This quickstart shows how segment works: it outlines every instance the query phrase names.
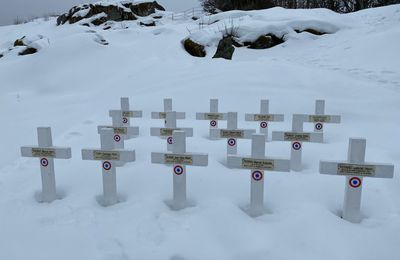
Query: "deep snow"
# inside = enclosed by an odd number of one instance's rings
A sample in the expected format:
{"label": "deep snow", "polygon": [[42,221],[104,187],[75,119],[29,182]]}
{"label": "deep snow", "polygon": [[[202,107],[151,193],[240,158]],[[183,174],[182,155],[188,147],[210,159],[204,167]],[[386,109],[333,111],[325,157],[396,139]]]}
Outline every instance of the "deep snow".
{"label": "deep snow", "polygon": [[[400,86],[400,4],[347,15],[340,15],[324,10],[286,10],[279,8],[249,13],[247,21],[269,25],[301,19],[322,21],[338,27],[337,33],[317,37],[304,33],[294,35],[282,45],[266,50],[236,49],[232,61],[210,59],[215,52],[217,41],[211,42],[206,59],[190,57],[182,48],[181,40],[187,37],[190,29],[195,35],[198,21],[176,21],[164,20],[155,28],[140,28],[136,21],[122,23],[130,28],[105,31],[76,25],[55,26],[55,21],[37,21],[22,25],[0,27],[0,50],[5,51],[16,39],[26,36],[42,35],[50,41],[37,54],[21,57],[14,51],[0,58],[0,100],[3,124],[0,136],[0,259],[150,259],[214,259],[227,260],[288,259],[331,259],[396,260],[400,258],[400,179],[398,172],[400,164],[399,138]],[[342,125],[326,125],[325,144],[305,144],[303,151],[303,172],[266,173],[265,192],[266,207],[269,213],[257,218],[251,218],[241,209],[249,204],[250,172],[225,168],[226,140],[208,141],[208,122],[194,120],[196,112],[206,112],[209,107],[209,98],[220,98],[220,111],[239,111],[239,126],[259,129],[256,123],[244,122],[244,113],[258,112],[260,99],[269,98],[271,113],[285,113],[285,123],[271,123],[271,130],[290,129],[292,113],[313,113],[315,99],[326,99],[326,114],[342,114]],[[80,148],[100,146],[97,125],[111,123],[107,110],[119,107],[120,96],[129,96],[132,108],[144,110],[144,119],[132,120],[133,125],[139,125],[141,133],[138,138],[127,141],[126,147],[136,149],[137,161],[117,170],[118,187],[122,202],[112,207],[103,208],[95,200],[102,192],[100,163],[81,160]],[[161,120],[150,120],[150,111],[161,111],[164,97],[173,97],[175,110],[187,112],[187,119],[178,122],[179,126],[194,126],[194,137],[187,139],[187,151],[209,153],[209,167],[188,167],[188,197],[194,206],[180,211],[171,211],[165,203],[172,195],[172,168],[150,163],[150,152],[166,150],[165,140],[149,136],[149,127],[162,125]],[[395,179],[365,179],[362,206],[363,220],[361,224],[351,224],[339,218],[343,200],[345,177],[318,175],[319,159],[341,160],[346,159],[348,137],[367,137],[366,161],[395,163]],[[57,185],[63,199],[50,204],[36,203],[35,196],[40,189],[39,160],[19,157],[19,146],[37,143],[36,130],[37,126],[52,126],[54,145],[72,147],[72,160],[55,160]],[[289,158],[290,151],[288,142],[267,142],[267,156]],[[238,154],[250,154],[250,140],[239,140]],[[209,35],[217,35],[220,27],[216,24],[203,28]],[[99,36],[110,42],[107,47],[97,42]],[[235,22],[241,28],[240,16]],[[227,23],[235,19],[224,17]]]}

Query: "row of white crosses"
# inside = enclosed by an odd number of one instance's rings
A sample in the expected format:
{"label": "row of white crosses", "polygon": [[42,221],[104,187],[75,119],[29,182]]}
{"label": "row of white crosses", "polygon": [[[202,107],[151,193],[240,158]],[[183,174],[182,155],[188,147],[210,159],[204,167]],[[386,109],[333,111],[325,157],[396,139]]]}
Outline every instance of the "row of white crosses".
{"label": "row of white crosses", "polygon": [[[246,121],[260,121],[260,134],[255,134],[255,130],[237,128],[237,112],[218,113],[218,100],[210,100],[210,113],[197,113],[197,119],[210,120],[210,139],[228,138],[227,159],[229,168],[251,169],[250,215],[258,216],[264,213],[264,170],[287,172],[291,169],[297,171],[301,169],[301,152],[302,142],[323,142],[322,132],[324,123],[340,123],[340,116],[332,115],[324,115],[324,101],[317,100],[315,115],[293,115],[292,132],[272,132],[272,140],[292,141],[291,160],[281,159],[272,159],[265,156],[265,143],[267,139],[267,128],[263,122],[267,123],[273,121],[283,121],[283,115],[277,114],[268,114],[268,100],[262,100],[260,114],[246,114]],[[112,126],[98,126],[101,143],[101,149],[82,149],[82,160],[98,160],[102,162],[104,205],[112,205],[118,202],[116,179],[116,167],[120,167],[129,162],[135,161],[135,150],[124,150],[124,141],[139,134],[139,127],[131,127],[129,118],[142,117],[142,111],[129,111],[129,98],[121,98],[121,110],[111,110],[109,114],[112,118]],[[167,141],[167,153],[152,153],[152,163],[173,165],[173,209],[183,209],[186,204],[186,165],[195,166],[208,166],[208,154],[186,153],[186,136],[193,136],[193,128],[177,128],[176,120],[185,118],[185,113],[172,111],[172,99],[164,99],[164,112],[156,112],[152,114],[153,118],[165,119],[165,128],[151,128],[151,135],[165,137]],[[394,165],[364,163],[366,143],[365,139],[350,139],[348,158],[348,162],[320,162],[320,174],[346,175],[346,185],[343,218],[352,222],[360,222],[361,189],[363,177],[393,178]],[[53,147],[52,142],[51,131],[50,127],[38,127],[38,138],[39,146],[33,147],[21,147],[22,156],[40,158],[42,182],[42,202],[50,202],[58,198],[56,190],[54,167],[54,159],[71,159],[71,148]],[[252,156],[243,157],[237,156],[237,138],[252,139]],[[303,122],[311,122],[315,124],[313,133],[303,131]],[[227,129],[218,129],[217,120],[227,120]]]}

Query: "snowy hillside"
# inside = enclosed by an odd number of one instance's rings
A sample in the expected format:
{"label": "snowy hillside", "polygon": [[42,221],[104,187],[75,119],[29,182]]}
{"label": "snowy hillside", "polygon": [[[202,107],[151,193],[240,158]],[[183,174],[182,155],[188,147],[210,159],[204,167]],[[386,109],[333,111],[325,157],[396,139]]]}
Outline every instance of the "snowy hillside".
{"label": "snowy hillside", "polygon": [[[107,31],[101,26],[88,27],[77,24],[56,26],[56,18],[49,21],[37,20],[28,24],[0,27],[0,104],[3,124],[0,137],[0,259],[17,260],[36,259],[40,260],[101,259],[235,260],[295,259],[320,260],[375,259],[400,260],[400,149],[400,120],[400,4],[341,16],[326,10],[288,10],[277,8],[261,11],[227,13],[198,20],[171,19],[170,12],[160,12],[164,17],[157,20],[155,27],[140,26],[148,17],[113,23]],[[270,130],[290,130],[292,113],[313,113],[316,99],[326,99],[326,113],[342,115],[342,123],[325,126],[325,144],[305,143],[303,150],[304,171],[285,173],[265,171],[265,203],[268,213],[253,219],[243,211],[249,204],[250,171],[226,168],[226,140],[212,141],[208,139],[208,121],[195,121],[195,113],[209,110],[209,98],[219,98],[220,112],[239,112],[239,127],[259,129],[257,123],[244,121],[244,113],[258,113],[260,99],[270,99],[270,113],[285,113],[285,123],[271,123]],[[81,149],[100,146],[97,126],[111,123],[107,110],[119,108],[119,98],[130,97],[132,110],[143,110],[144,118],[132,120],[132,125],[140,126],[140,136],[126,142],[126,148],[136,149],[136,161],[116,170],[121,203],[110,207],[101,207],[97,201],[102,192],[101,166],[99,162],[81,160]],[[191,207],[178,211],[171,210],[166,203],[172,196],[172,168],[150,163],[150,152],[167,150],[165,140],[150,136],[150,127],[163,125],[162,120],[149,119],[151,112],[163,110],[162,100],[167,97],[173,98],[175,111],[186,111],[187,119],[178,121],[178,126],[194,127],[194,137],[187,138],[187,151],[209,153],[209,167],[187,167],[187,189]],[[318,160],[346,160],[349,136],[367,138],[366,161],[395,164],[395,179],[365,178],[361,208],[363,219],[360,225],[341,220],[345,177],[318,174]],[[41,185],[38,159],[20,157],[20,146],[37,144],[37,126],[51,126],[54,145],[72,147],[72,159],[55,161],[57,187],[62,198],[50,204],[36,202]],[[254,32],[286,34],[285,43],[263,50],[236,48],[232,60],[212,59],[225,24],[237,27],[242,39],[254,39]],[[266,155],[290,159],[290,144],[286,142],[266,142]],[[191,57],[182,46],[182,41],[189,37],[205,45],[207,56],[203,58]],[[24,36],[37,47],[38,53],[19,57],[22,46],[13,47],[14,41]],[[238,154],[250,155],[250,140],[238,140]],[[319,36],[304,32],[294,32],[311,25],[329,33]],[[312,130],[312,124],[305,124],[305,130]]]}

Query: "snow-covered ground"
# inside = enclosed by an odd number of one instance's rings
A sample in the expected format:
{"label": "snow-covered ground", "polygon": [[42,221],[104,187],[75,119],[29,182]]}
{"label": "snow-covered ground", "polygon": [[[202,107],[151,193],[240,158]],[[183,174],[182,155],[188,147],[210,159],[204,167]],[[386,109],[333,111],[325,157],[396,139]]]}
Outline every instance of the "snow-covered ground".
{"label": "snow-covered ground", "polygon": [[[400,179],[398,170],[400,166],[400,121],[400,4],[347,15],[338,15],[325,10],[286,10],[278,8],[251,13],[246,19],[253,19],[258,24],[262,21],[268,26],[296,19],[324,21],[337,27],[337,33],[317,37],[302,33],[269,50],[236,49],[232,61],[212,58],[217,42],[207,48],[207,58],[194,58],[184,51],[180,41],[188,36],[188,28],[195,28],[198,21],[176,21],[164,20],[155,28],[138,27],[137,21],[123,23],[129,29],[103,30],[75,25],[55,26],[55,21],[37,21],[23,25],[0,27],[0,51],[8,49],[18,37],[42,35],[48,42],[37,54],[21,57],[10,51],[0,61],[0,105],[3,124],[0,137],[0,259],[16,260],[79,259],[202,260],[329,259],[400,260]],[[250,172],[225,168],[226,140],[212,141],[208,139],[208,122],[194,120],[196,112],[207,111],[211,97],[220,98],[220,111],[238,111],[240,127],[259,128],[256,123],[244,122],[244,113],[258,112],[260,98],[270,98],[270,112],[286,114],[285,123],[271,123],[271,130],[290,129],[292,113],[313,113],[315,99],[326,99],[326,113],[342,115],[342,124],[326,125],[325,144],[305,144],[303,151],[304,171],[285,173],[266,173],[265,198],[268,214],[252,219],[242,210],[249,202]],[[140,137],[126,142],[126,147],[136,149],[137,161],[117,170],[118,187],[122,202],[112,207],[102,208],[96,200],[102,191],[100,163],[81,160],[81,148],[100,146],[97,125],[110,123],[108,109],[118,108],[120,96],[130,96],[132,108],[144,110],[144,119],[133,120],[133,125],[140,125]],[[194,127],[194,137],[187,139],[187,151],[209,153],[209,167],[188,167],[188,196],[193,206],[180,211],[172,211],[165,203],[172,194],[172,171],[170,167],[150,164],[150,152],[166,150],[165,140],[149,136],[149,127],[162,125],[162,121],[150,119],[150,112],[162,110],[162,99],[166,97],[173,97],[175,110],[187,112],[187,120],[178,121],[178,125]],[[363,221],[359,224],[351,224],[338,217],[342,207],[345,179],[338,176],[323,176],[318,173],[319,159],[341,160],[346,158],[348,137],[367,137],[366,161],[395,163],[395,179],[365,179],[362,202]],[[34,198],[41,188],[38,159],[20,158],[19,146],[37,143],[36,130],[37,126],[52,126],[54,145],[72,147],[73,159],[55,161],[57,186],[63,198],[50,204],[38,203]],[[289,158],[290,148],[288,142],[267,142],[267,156]],[[239,140],[238,154],[250,154],[250,140]],[[98,44],[99,37],[107,39],[109,46]],[[219,28],[211,26],[203,28],[213,34]],[[234,20],[240,28],[241,19]]]}

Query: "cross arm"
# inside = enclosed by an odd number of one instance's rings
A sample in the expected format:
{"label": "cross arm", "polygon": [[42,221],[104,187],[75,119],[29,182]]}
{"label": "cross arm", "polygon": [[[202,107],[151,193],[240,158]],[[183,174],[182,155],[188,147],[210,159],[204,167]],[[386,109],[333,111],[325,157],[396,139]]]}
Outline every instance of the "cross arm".
{"label": "cross arm", "polygon": [[323,141],[323,134],[321,133],[301,132],[294,132],[286,131],[288,132],[282,131],[273,131],[272,134],[272,140],[275,141],[294,141],[311,142],[322,143]]}
{"label": "cross arm", "polygon": [[177,130],[184,131],[186,135],[186,137],[192,137],[193,135],[193,128],[167,128],[154,127],[150,128],[150,135],[153,136],[172,136],[173,132]]}
{"label": "cross arm", "polygon": [[[166,119],[166,112],[152,112],[151,114],[151,118],[154,119]],[[176,119],[185,119],[185,112],[176,112]]]}
{"label": "cross arm", "polygon": [[257,159],[249,157],[244,157],[233,155],[228,155],[227,159],[227,163],[229,168],[245,169],[255,169],[271,171],[290,172],[290,160],[286,159],[280,159],[268,158],[266,157],[262,159]]}
{"label": "cross arm", "polygon": [[98,132],[99,134],[103,134],[106,132],[103,130],[112,129],[114,130],[114,134],[119,134],[129,136],[134,136],[139,135],[139,127],[124,127],[106,126],[98,126]]}
{"label": "cross arm", "polygon": [[131,162],[135,161],[135,150],[121,150],[117,149],[113,150],[89,149],[82,149],[82,159],[85,160],[95,160],[102,161],[106,160],[113,161]]}
{"label": "cross arm", "polygon": [[110,110],[109,112],[109,116],[112,117],[120,117],[137,118],[141,118],[143,116],[143,112],[141,111],[137,111],[129,110],[125,111],[117,110]]}
{"label": "cross arm", "polygon": [[227,113],[217,113],[209,112],[203,113],[200,112],[196,113],[196,120],[227,120]]}
{"label": "cross arm", "polygon": [[301,120],[304,122],[310,122],[317,123],[315,122],[326,123],[340,123],[341,121],[341,116],[339,115],[314,115],[300,114],[296,114],[293,116],[301,117]]}
{"label": "cross arm", "polygon": [[221,129],[210,129],[211,133],[211,135],[221,138],[230,138],[247,139],[251,139],[253,134],[257,131],[253,129],[237,129],[233,130]]}
{"label": "cross arm", "polygon": [[43,157],[59,159],[70,159],[72,156],[71,152],[71,148],[55,147],[32,147],[25,146],[21,147],[21,155],[24,157],[35,157],[39,158]]}
{"label": "cross arm", "polygon": [[349,163],[345,161],[341,162],[333,161],[320,161],[319,170],[320,174],[336,175],[349,176],[361,176],[365,177],[386,178],[393,178],[394,172],[394,165],[386,164],[377,164],[371,163],[357,164]]}
{"label": "cross arm", "polygon": [[256,114],[246,113],[245,116],[245,121],[269,121],[280,122],[284,121],[284,115],[282,114]]}
{"label": "cross arm", "polygon": [[190,153],[178,154],[168,153],[156,152],[152,152],[151,155],[151,161],[152,163],[161,164],[178,164],[194,166],[208,166],[208,154],[198,153]]}

